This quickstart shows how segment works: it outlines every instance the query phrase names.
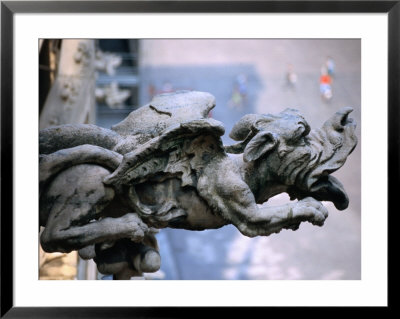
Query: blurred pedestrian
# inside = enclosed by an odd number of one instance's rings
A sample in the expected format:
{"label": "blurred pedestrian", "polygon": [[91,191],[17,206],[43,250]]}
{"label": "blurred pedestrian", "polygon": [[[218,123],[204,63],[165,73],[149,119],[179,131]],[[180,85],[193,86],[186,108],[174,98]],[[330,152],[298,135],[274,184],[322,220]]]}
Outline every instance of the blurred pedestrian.
{"label": "blurred pedestrian", "polygon": [[148,90],[149,100],[151,100],[156,94],[156,88],[151,82],[148,86]]}
{"label": "blurred pedestrian", "polygon": [[293,65],[289,63],[287,67],[286,79],[286,83],[289,88],[294,89],[297,82],[297,75],[294,71]]}
{"label": "blurred pedestrian", "polygon": [[239,92],[243,100],[245,100],[247,97],[247,79],[246,75],[243,74],[239,74],[236,79],[238,87]]}
{"label": "blurred pedestrian", "polygon": [[335,72],[335,62],[332,57],[328,56],[325,63],[326,68],[328,73],[331,78],[334,76]]}
{"label": "blurred pedestrian", "polygon": [[247,103],[248,90],[247,85],[247,79],[246,75],[242,74],[239,74],[235,79],[234,83],[231,97],[229,102],[228,103],[229,108],[242,109]]}
{"label": "blurred pedestrian", "polygon": [[332,89],[332,79],[328,72],[327,68],[325,67],[324,66],[321,70],[321,74],[319,84],[320,82],[320,90],[321,96],[325,101],[329,101],[331,100],[333,96]]}
{"label": "blurred pedestrian", "polygon": [[239,90],[239,88],[236,83],[233,88],[232,94],[230,99],[228,105],[230,108],[241,109],[243,105],[243,102],[242,97]]}

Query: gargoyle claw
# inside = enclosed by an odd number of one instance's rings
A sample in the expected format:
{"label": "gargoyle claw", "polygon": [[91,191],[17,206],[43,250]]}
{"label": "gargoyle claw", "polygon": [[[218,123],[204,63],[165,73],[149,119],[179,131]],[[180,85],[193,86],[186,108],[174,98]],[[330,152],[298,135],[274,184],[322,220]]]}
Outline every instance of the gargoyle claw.
{"label": "gargoyle claw", "polygon": [[124,225],[124,233],[126,238],[130,238],[131,240],[135,242],[139,242],[143,240],[144,236],[149,232],[149,228],[141,219],[137,214],[133,213],[128,213],[121,217],[121,221]]}
{"label": "gargoyle claw", "polygon": [[296,220],[303,221],[308,221],[314,225],[321,226],[323,225],[325,220],[328,216],[328,211],[322,203],[318,201],[311,197],[306,198],[301,200],[296,203],[292,209],[292,218]]}

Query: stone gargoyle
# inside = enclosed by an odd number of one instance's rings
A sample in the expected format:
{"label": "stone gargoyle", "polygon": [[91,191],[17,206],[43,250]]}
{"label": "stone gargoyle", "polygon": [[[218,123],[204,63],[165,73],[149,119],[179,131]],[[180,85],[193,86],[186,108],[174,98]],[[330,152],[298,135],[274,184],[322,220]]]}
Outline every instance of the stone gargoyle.
{"label": "stone gargoyle", "polygon": [[[234,126],[229,136],[238,144],[224,146],[221,139],[224,129],[222,123],[208,116],[216,101],[210,93],[187,91],[157,95],[149,104],[132,112],[121,122],[109,130],[93,125],[66,125],[51,127],[40,131],[39,213],[40,225],[45,227],[40,238],[43,249],[48,252],[69,252],[77,249],[81,257],[94,259],[101,273],[114,275],[115,279],[125,279],[147,272],[157,271],[161,264],[155,235],[158,229],[167,227],[191,230],[215,229],[231,223],[245,236],[267,236],[285,229],[295,230],[305,221],[321,227],[329,213],[320,201],[332,201],[339,211],[348,207],[348,197],[341,183],[330,174],[340,168],[357,144],[354,121],[348,117],[352,108],[343,108],[336,113],[317,130],[311,130],[305,118],[296,110],[288,109],[276,115],[250,114],[242,117]],[[270,197],[286,191],[292,200],[285,205],[272,207],[264,204]]]}

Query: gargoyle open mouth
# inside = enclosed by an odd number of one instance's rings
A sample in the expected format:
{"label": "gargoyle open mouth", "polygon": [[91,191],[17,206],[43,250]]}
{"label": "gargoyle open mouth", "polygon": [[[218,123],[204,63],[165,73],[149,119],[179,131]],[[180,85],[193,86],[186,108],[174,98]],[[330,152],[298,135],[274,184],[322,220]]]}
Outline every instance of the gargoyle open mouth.
{"label": "gargoyle open mouth", "polygon": [[288,188],[288,193],[291,199],[298,199],[300,200],[306,197],[312,197],[320,201],[331,201],[335,206],[339,210],[343,210],[347,208],[349,204],[349,199],[347,194],[343,186],[340,181],[336,178],[330,175],[326,175],[317,180],[311,187],[309,192],[302,191],[295,187]]}
{"label": "gargoyle open mouth", "polygon": [[311,196],[318,200],[323,201],[331,201],[335,206],[339,210],[343,210],[347,208],[349,203],[349,199],[347,194],[343,186],[338,179],[330,175],[320,178],[311,188],[311,192],[312,190]]}

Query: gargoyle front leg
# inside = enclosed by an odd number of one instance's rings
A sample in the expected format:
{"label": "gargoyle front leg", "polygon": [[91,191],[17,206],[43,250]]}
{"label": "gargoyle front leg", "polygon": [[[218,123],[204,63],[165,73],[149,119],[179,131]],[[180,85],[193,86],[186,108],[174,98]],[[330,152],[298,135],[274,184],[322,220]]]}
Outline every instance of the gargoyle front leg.
{"label": "gargoyle front leg", "polygon": [[129,213],[117,218],[108,217],[99,219],[101,211],[114,199],[114,191],[111,187],[107,187],[102,183],[103,177],[110,174],[109,170],[97,165],[82,164],[74,166],[58,174],[41,196],[40,211],[42,218],[48,220],[41,236],[41,243],[44,250],[48,252],[67,252],[80,249],[89,245],[107,241],[113,241],[122,238],[129,238],[135,241],[141,241],[149,228],[136,213]]}
{"label": "gargoyle front leg", "polygon": [[285,205],[269,207],[265,205],[258,208],[257,212],[252,214],[248,224],[241,225],[240,231],[251,237],[259,235],[268,235],[274,233],[278,233],[283,229],[288,229],[297,230],[302,222],[309,222],[317,226],[322,226],[325,220],[328,216],[328,211],[323,205],[323,204],[311,197],[309,197],[294,203],[289,203]]}
{"label": "gargoyle front leg", "polygon": [[198,182],[198,189],[203,198],[228,221],[237,227],[242,234],[249,237],[260,236],[267,236],[273,233],[277,233],[284,229],[290,229],[294,230],[298,228],[301,222],[307,221],[315,225],[322,226],[328,215],[327,209],[318,201],[310,197],[304,199],[297,202],[292,202],[285,205],[270,207],[266,205],[259,206],[257,205],[253,194],[247,184],[242,180],[240,175],[236,168],[227,161],[222,161],[218,166],[217,175],[215,172],[215,167],[209,167],[205,169]]}

